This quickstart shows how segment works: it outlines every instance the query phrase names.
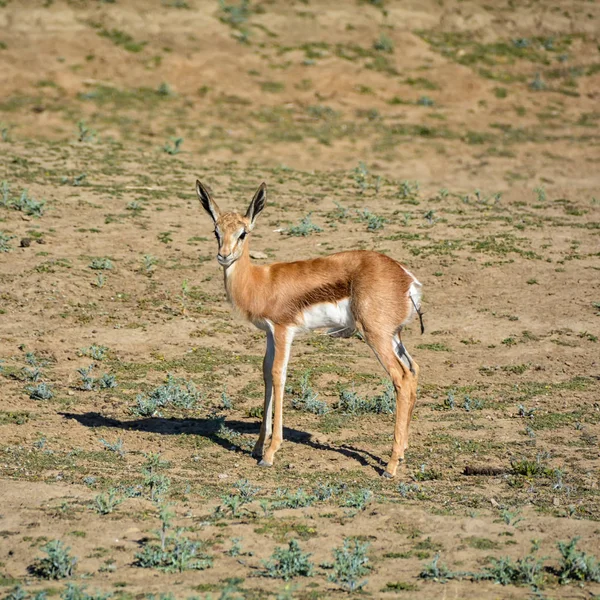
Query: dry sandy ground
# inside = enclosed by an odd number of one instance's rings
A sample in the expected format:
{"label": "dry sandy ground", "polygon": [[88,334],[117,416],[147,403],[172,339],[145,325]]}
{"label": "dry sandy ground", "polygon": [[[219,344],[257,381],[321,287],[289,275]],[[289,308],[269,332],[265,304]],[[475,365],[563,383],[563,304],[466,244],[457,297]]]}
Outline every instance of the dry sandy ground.
{"label": "dry sandy ground", "polygon": [[[20,584],[29,592],[65,589],[65,582],[45,581],[27,571],[48,540],[61,539],[79,560],[72,581],[125,599],[164,595],[234,598],[331,598],[348,596],[322,566],[347,536],[366,542],[372,567],[361,595],[377,598],[588,598],[600,594],[599,583],[558,585],[558,543],[580,536],[579,549],[600,555],[598,470],[600,423],[599,347],[600,77],[599,4],[591,2],[253,2],[248,4],[168,0],[161,2],[26,2],[0,1],[0,177],[11,189],[0,192],[0,298],[0,596]],[[259,470],[249,451],[258,432],[264,335],[241,321],[227,306],[211,226],[194,196],[195,177],[209,183],[222,207],[243,211],[260,181],[268,182],[269,201],[250,244],[270,260],[291,260],[355,248],[379,250],[405,262],[424,284],[425,335],[413,324],[404,341],[421,366],[420,390],[406,463],[395,482],[380,478],[391,448],[392,414],[348,415],[337,404],[344,389],[372,399],[384,389],[383,373],[363,342],[307,334],[294,343],[284,417],[286,441],[272,470]],[[143,465],[149,452],[160,453],[177,524],[214,559],[211,569],[170,573],[137,567],[135,555],[160,525]],[[541,588],[472,580],[499,558],[528,556],[534,539],[539,541],[538,557],[545,557]],[[168,374],[193,382],[202,398],[191,408],[168,406],[155,416],[136,414],[137,398],[164,383]],[[294,537],[312,556],[316,575],[289,582],[259,576],[274,550]],[[237,515],[215,511],[243,478],[261,490]],[[322,484],[337,494],[301,508],[280,508],[281,497]],[[307,371],[310,386],[330,408],[325,416],[295,409]],[[437,554],[450,571],[467,574],[443,583],[418,577]],[[113,375],[119,387],[84,391],[79,370],[95,363],[90,376]],[[97,514],[93,499],[114,487],[123,502],[108,515]],[[25,188],[30,198],[46,201],[41,217],[14,208]],[[306,216],[323,231],[297,237],[287,232]],[[498,466],[497,475],[464,476],[464,466]],[[48,384],[52,399],[31,399],[29,387]],[[367,489],[373,494],[364,507],[347,507]],[[235,538],[241,538],[242,555],[228,554]],[[107,347],[105,357],[90,357],[91,346]]]}

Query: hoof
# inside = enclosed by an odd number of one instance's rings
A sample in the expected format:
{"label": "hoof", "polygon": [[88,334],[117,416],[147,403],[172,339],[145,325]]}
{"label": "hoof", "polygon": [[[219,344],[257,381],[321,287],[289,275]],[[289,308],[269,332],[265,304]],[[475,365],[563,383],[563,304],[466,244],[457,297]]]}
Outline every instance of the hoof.
{"label": "hoof", "polygon": [[393,475],[387,471],[384,471],[382,475],[385,478],[390,479],[394,478],[394,475]]}
{"label": "hoof", "polygon": [[270,467],[274,464],[269,462],[268,462],[263,459],[258,463],[258,466],[263,467]]}

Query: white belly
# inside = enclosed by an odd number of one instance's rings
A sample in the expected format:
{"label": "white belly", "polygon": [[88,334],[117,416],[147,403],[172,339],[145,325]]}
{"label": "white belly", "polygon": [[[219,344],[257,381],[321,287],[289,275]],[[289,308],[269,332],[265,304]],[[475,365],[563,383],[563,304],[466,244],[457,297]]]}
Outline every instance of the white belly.
{"label": "white belly", "polygon": [[333,328],[332,334],[337,330],[346,330],[351,329],[353,332],[355,328],[355,322],[351,311],[349,298],[337,302],[316,304],[303,311],[302,316],[303,320],[302,327],[310,330],[324,327]]}

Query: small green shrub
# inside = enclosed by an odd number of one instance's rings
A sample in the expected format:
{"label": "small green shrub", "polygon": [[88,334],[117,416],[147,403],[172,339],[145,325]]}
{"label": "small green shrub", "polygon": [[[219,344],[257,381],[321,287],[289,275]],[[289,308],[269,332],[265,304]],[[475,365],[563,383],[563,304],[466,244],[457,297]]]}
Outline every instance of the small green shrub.
{"label": "small green shrub", "polygon": [[560,563],[557,572],[561,584],[566,584],[572,581],[587,581],[600,582],[600,566],[596,558],[576,549],[579,538],[575,537],[569,542],[558,542],[558,546],[561,556]]}
{"label": "small green shrub", "polygon": [[378,51],[389,53],[392,53],[394,50],[394,43],[389,37],[382,33],[379,37],[373,44],[373,48]]}
{"label": "small green shrub", "polygon": [[40,549],[48,555],[46,557],[37,559],[29,569],[31,573],[40,578],[50,580],[67,578],[72,576],[78,559],[69,555],[70,548],[64,546],[62,542],[58,540],[51,540]]}
{"label": "small green shrub", "polygon": [[8,235],[1,231],[0,232],[0,253],[5,253],[9,252],[13,249],[10,244],[10,240],[15,238],[15,236]]}
{"label": "small green shrub", "polygon": [[103,257],[94,258],[89,265],[89,268],[96,270],[111,270],[115,267],[112,262],[109,258]]}
{"label": "small green shrub", "polygon": [[142,473],[144,476],[144,486],[148,488],[150,492],[150,499],[154,502],[160,500],[168,490],[170,486],[170,481],[161,471],[169,466],[169,462],[161,460],[160,453],[149,453],[145,455],[146,461],[142,467]]}
{"label": "small green shrub", "polygon": [[79,356],[87,356],[93,358],[91,359],[102,361],[107,355],[109,349],[105,346],[99,346],[94,344],[89,347],[81,348],[78,353]]}
{"label": "small green shrub", "polygon": [[387,220],[383,217],[379,216],[367,209],[363,209],[362,211],[357,211],[358,216],[360,220],[366,222],[368,231],[376,231],[382,229]]}
{"label": "small green shrub", "polygon": [[286,231],[289,236],[307,236],[313,233],[319,233],[323,231],[322,228],[311,222],[310,213],[302,218],[300,224],[296,226],[289,227]]}
{"label": "small green shrub", "polygon": [[368,413],[383,414],[394,414],[396,402],[395,393],[395,388],[389,380],[385,385],[384,391],[380,394],[371,398],[363,398],[354,391],[348,390],[342,390],[338,404],[339,409],[344,413],[356,415]]}
{"label": "small green shrub", "polygon": [[86,586],[69,583],[61,595],[61,600],[109,600],[114,596],[110,593],[103,593],[97,591],[91,594],[86,591]]}
{"label": "small green shrub", "polygon": [[143,394],[138,394],[136,398],[136,405],[129,410],[136,416],[145,417],[160,416],[160,409],[170,406],[177,408],[190,409],[195,407],[198,402],[202,399],[202,395],[196,388],[193,382],[175,378],[170,374],[168,374],[166,383],[158,387],[147,395]]}
{"label": "small green shrub", "polygon": [[341,504],[343,506],[355,509],[357,511],[364,511],[373,498],[373,492],[370,490],[365,488],[354,492],[348,492]]}
{"label": "small green shrub", "polygon": [[438,582],[443,583],[454,577],[454,575],[445,564],[439,564],[440,556],[438,552],[429,564],[425,565],[422,571],[420,572],[419,577],[423,579],[430,579]]}
{"label": "small green shrub", "polygon": [[238,517],[242,514],[241,510],[243,506],[252,502],[255,498],[261,488],[253,486],[247,479],[242,479],[235,483],[236,494],[229,494],[221,497],[222,503],[217,509],[217,513],[223,514],[230,513],[232,517]]}
{"label": "small green shrub", "polygon": [[318,399],[318,393],[314,391],[310,385],[309,379],[310,377],[310,371],[306,371],[300,378],[300,397],[293,397],[291,403],[293,408],[318,415],[323,415],[330,411],[327,403]]}
{"label": "small green shrub", "polygon": [[168,572],[183,572],[189,570],[203,570],[212,566],[212,557],[202,552],[203,545],[199,542],[194,542],[183,536],[181,530],[167,537],[163,548],[158,543],[146,543],[140,552],[135,554],[135,565],[142,568],[153,568]]}
{"label": "small green shrub", "polygon": [[119,504],[123,503],[123,499],[118,495],[118,491],[114,488],[111,488],[106,494],[102,493],[97,495],[94,499],[93,506],[94,510],[99,514],[104,515],[111,514]]}
{"label": "small green shrub", "polygon": [[163,147],[164,152],[170,155],[175,155],[181,153],[181,147],[183,143],[184,139],[181,137],[172,137],[170,141],[165,143]]}
{"label": "small green shrub", "polygon": [[29,386],[25,389],[29,394],[29,398],[36,400],[47,400],[52,399],[54,395],[49,386],[45,383],[40,383],[35,386]]}
{"label": "small green shrub", "polygon": [[124,449],[124,442],[122,438],[118,438],[116,442],[111,443],[100,437],[100,442],[104,447],[107,451],[113,452],[117,454],[122,458],[125,456],[126,452]]}
{"label": "small green shrub", "polygon": [[329,575],[328,580],[339,585],[341,587],[351,593],[360,590],[367,584],[367,580],[360,581],[371,569],[367,552],[368,544],[359,542],[358,540],[346,538],[343,543],[342,547],[333,548],[334,560],[333,567],[333,573]]}
{"label": "small green shrub", "polygon": [[310,561],[310,554],[302,552],[296,539],[291,539],[287,548],[276,547],[270,561],[264,563],[265,569],[261,574],[266,577],[279,578],[286,580],[301,576],[306,577],[313,576],[314,566]]}
{"label": "small green shrub", "polygon": [[514,562],[508,557],[503,557],[499,559],[490,558],[491,566],[486,568],[483,573],[483,578],[490,579],[496,583],[503,585],[516,584],[521,584],[530,585],[537,588],[543,582],[543,559],[539,559],[535,555],[531,554]]}

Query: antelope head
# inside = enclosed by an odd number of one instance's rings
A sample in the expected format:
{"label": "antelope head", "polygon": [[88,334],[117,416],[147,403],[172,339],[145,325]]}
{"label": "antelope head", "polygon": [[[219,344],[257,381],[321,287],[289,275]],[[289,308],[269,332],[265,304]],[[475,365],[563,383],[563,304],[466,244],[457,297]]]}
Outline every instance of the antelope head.
{"label": "antelope head", "polygon": [[244,216],[234,212],[228,212],[222,213],[208,190],[201,182],[196,180],[196,190],[202,206],[212,219],[214,224],[214,233],[218,243],[218,250],[217,259],[220,265],[227,269],[241,257],[248,242],[248,235],[255,226],[256,219],[265,206],[266,198],[266,184],[262,183],[255,194]]}

